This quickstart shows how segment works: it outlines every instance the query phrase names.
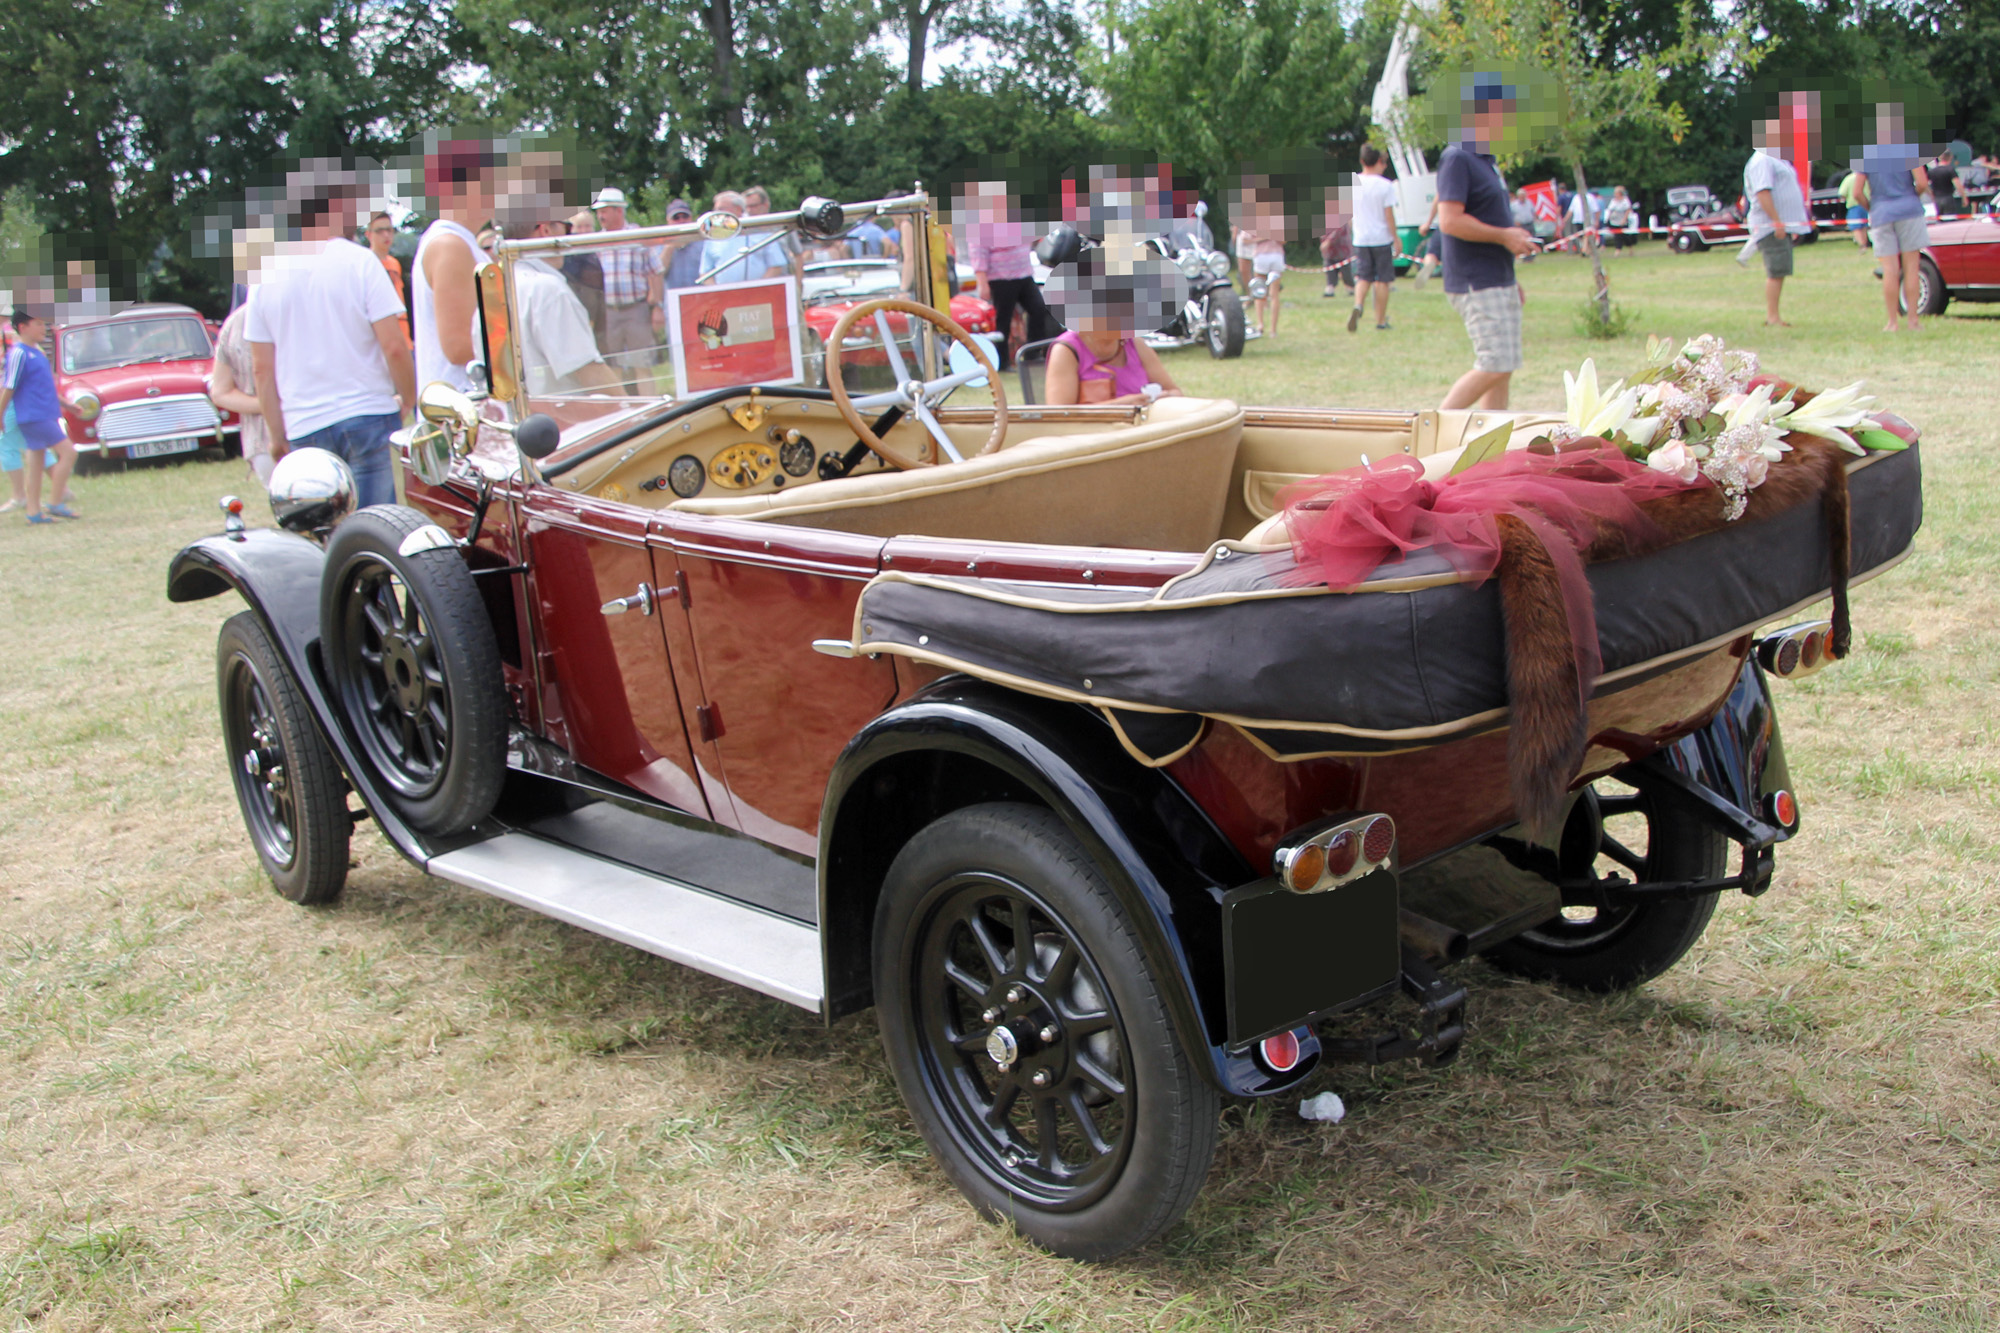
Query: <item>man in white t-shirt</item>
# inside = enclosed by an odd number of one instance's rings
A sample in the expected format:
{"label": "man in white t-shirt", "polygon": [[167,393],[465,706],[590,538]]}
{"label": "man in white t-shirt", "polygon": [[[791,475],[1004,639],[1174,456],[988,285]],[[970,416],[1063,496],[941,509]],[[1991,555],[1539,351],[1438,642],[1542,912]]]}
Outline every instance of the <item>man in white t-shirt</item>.
{"label": "man in white t-shirt", "polygon": [[267,262],[261,288],[246,317],[245,336],[251,350],[254,379],[275,462],[293,448],[322,447],[345,459],[354,476],[359,506],[395,502],[390,436],[415,401],[415,376],[409,345],[402,332],[403,305],[382,265],[371,252],[345,238],[354,228],[358,203],[350,186],[328,185],[301,202],[302,251]]}
{"label": "man in white t-shirt", "polygon": [[1387,160],[1380,148],[1368,143],[1360,152],[1362,171],[1354,177],[1352,234],[1354,251],[1355,302],[1347,322],[1348,332],[1356,332],[1372,288],[1374,298],[1376,329],[1388,330],[1387,310],[1395,273],[1395,260],[1402,252],[1394,217],[1396,199],[1395,186],[1386,178]]}
{"label": "man in white t-shirt", "polygon": [[[520,258],[514,266],[516,334],[527,391],[533,397],[623,393],[623,378],[604,361],[595,337],[588,311],[560,270],[539,257]],[[540,238],[567,234],[559,205],[505,214],[502,219],[508,235]]]}
{"label": "man in white t-shirt", "polygon": [[1798,175],[1792,163],[1786,160],[1781,119],[1753,121],[1752,134],[1754,148],[1743,173],[1743,192],[1747,202],[1749,241],[1756,246],[1763,259],[1766,275],[1766,326],[1788,326],[1779,311],[1784,280],[1793,272],[1793,237],[1812,230]]}

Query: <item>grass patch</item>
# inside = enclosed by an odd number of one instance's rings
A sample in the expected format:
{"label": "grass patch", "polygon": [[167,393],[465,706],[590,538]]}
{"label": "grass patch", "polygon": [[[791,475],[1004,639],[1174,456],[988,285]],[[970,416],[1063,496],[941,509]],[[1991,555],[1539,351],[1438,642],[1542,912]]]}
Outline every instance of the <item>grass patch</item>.
{"label": "grass patch", "polygon": [[[1779,695],[1785,743],[1806,819],[1765,898],[1731,898],[1684,965],[1635,996],[1575,997],[1469,965],[1471,1038],[1455,1068],[1340,1069],[1320,1076],[1352,1109],[1337,1128],[1299,1122],[1292,1100],[1230,1109],[1215,1173],[1185,1225],[1152,1250],[1094,1269],[1053,1260],[972,1215],[934,1167],[897,1100],[867,1015],[826,1030],[789,1007],[420,875],[365,835],[342,904],[306,912],[277,899],[257,873],[221,766],[212,649],[231,599],[171,607],[162,596],[166,560],[179,543],[217,528],[216,495],[248,490],[240,464],[189,464],[80,479],[84,521],[50,529],[0,524],[0,1094],[0,1326],[45,1329],[1164,1329],[1993,1329],[2000,1278],[2000,933],[1989,884],[2000,833],[1996,429],[1981,388],[2000,353],[2000,311],[1955,310],[1912,338],[1882,335],[1868,258],[1823,245],[1802,250],[1785,298],[1793,329],[1762,330],[1762,281],[1716,255],[1623,254],[1607,261],[1614,296],[1646,316],[1608,343],[1573,328],[1590,266],[1553,254],[1525,266],[1527,365],[1513,383],[1517,406],[1560,405],[1561,373],[1593,355],[1608,375],[1639,363],[1645,334],[1718,333],[1802,384],[1841,385],[1857,376],[1924,428],[1929,516],[1913,557],[1855,594],[1856,656]],[[1346,302],[1290,296],[1280,333],[1224,364],[1193,350],[1168,357],[1188,391],[1259,403],[1430,408],[1471,361],[1464,331],[1439,292],[1397,284],[1389,331],[1345,332]]]}

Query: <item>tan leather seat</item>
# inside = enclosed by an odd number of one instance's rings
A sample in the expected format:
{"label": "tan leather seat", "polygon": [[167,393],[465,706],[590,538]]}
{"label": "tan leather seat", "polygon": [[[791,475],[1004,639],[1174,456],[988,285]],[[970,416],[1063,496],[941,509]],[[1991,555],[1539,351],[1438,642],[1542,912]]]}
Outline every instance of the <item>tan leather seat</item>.
{"label": "tan leather seat", "polygon": [[1170,550],[1203,550],[1219,536],[1244,411],[1230,400],[1167,398],[1153,405],[1138,423],[1094,432],[1023,439],[993,454],[933,467],[839,479],[769,494],[681,500],[670,506],[677,511],[788,523],[878,536],[921,535],[1068,545],[1095,545]]}

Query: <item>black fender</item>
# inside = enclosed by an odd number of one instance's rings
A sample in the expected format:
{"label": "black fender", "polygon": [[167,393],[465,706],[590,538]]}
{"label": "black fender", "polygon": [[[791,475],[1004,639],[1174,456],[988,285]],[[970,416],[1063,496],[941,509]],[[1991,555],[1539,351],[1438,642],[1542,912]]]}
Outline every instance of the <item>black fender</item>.
{"label": "black fender", "polygon": [[1098,713],[1074,704],[1042,699],[960,675],[942,679],[871,721],[846,745],[830,776],[820,825],[819,910],[828,1020],[870,1005],[873,916],[883,879],[898,850],[918,829],[951,810],[990,800],[1025,800],[1053,809],[1098,861],[1133,920],[1181,1042],[1220,1090],[1232,1096],[1266,1096],[1298,1083],[1318,1061],[1308,1060],[1286,1077],[1273,1077],[1244,1052],[1227,1050],[1223,899],[1230,890],[1259,878],[1201,809],[1166,774],[1133,761]]}
{"label": "black fender", "polygon": [[277,529],[253,529],[199,539],[178,552],[169,564],[168,599],[175,603],[193,602],[236,590],[264,623],[299,685],[348,781],[395,849],[421,867],[434,855],[475,838],[439,839],[422,835],[402,821],[361,760],[360,751],[339,714],[318,661],[320,582],[325,563],[325,550],[304,537]]}
{"label": "black fender", "polygon": [[1704,820],[1753,853],[1763,853],[1797,832],[1776,822],[1765,799],[1791,783],[1769,685],[1755,653],[1749,653],[1728,696],[1707,724],[1616,774],[1622,780],[1686,805]]}

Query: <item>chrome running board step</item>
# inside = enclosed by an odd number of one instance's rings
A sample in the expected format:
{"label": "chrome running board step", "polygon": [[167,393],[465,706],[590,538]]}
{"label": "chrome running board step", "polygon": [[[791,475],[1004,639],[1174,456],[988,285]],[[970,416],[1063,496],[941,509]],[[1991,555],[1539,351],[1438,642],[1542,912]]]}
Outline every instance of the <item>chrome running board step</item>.
{"label": "chrome running board step", "polygon": [[809,926],[733,902],[667,877],[639,871],[527,834],[509,832],[428,859],[427,872],[816,1012],[821,1010],[823,979],[818,931]]}

